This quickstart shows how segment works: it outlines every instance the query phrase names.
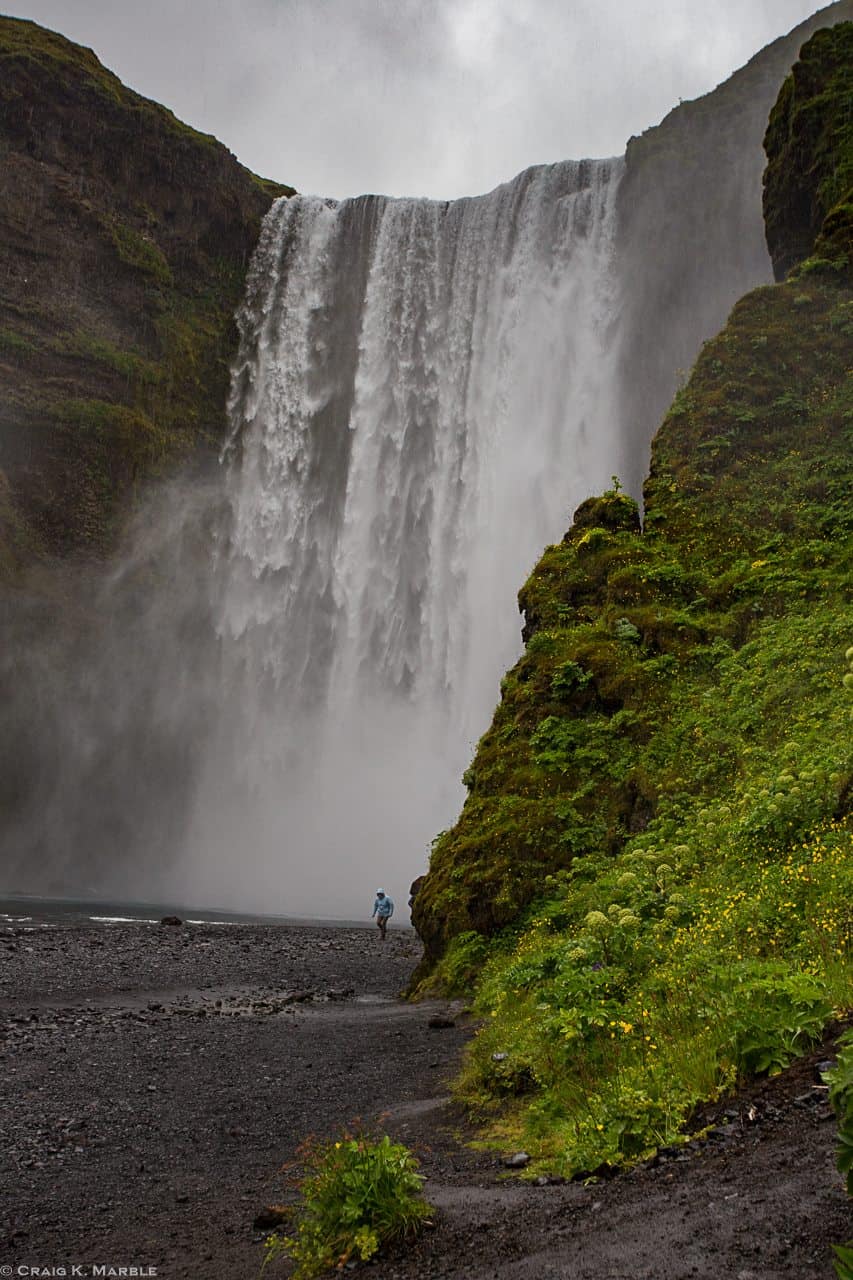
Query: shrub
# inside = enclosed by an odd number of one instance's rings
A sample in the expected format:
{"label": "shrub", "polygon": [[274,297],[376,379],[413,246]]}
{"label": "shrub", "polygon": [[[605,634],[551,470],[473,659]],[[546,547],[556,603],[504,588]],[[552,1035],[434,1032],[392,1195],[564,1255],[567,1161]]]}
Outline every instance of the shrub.
{"label": "shrub", "polygon": [[295,1261],[294,1280],[307,1280],[354,1258],[369,1261],[385,1244],[413,1237],[433,1212],[422,1196],[423,1177],[417,1172],[417,1161],[405,1145],[392,1143],[387,1134],[377,1140],[357,1131],[333,1142],[307,1141],[300,1152],[306,1173],[300,1185],[302,1202],[297,1211],[294,1235],[283,1237],[275,1234],[267,1239],[264,1266],[285,1252]]}
{"label": "shrub", "polygon": [[626,618],[622,617],[617,620],[614,626],[614,635],[619,640],[634,643],[639,643],[640,639],[640,631]]}

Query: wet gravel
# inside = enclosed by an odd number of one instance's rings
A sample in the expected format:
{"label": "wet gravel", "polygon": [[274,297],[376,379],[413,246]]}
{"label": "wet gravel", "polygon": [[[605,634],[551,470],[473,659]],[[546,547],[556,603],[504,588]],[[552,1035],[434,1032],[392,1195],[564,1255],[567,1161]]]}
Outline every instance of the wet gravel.
{"label": "wet gravel", "polygon": [[[409,1280],[426,1276],[662,1280],[832,1280],[829,1244],[853,1236],[853,1221],[833,1159],[834,1124],[815,1070],[832,1043],[776,1080],[765,1082],[696,1119],[712,1132],[626,1176],[588,1186],[522,1183],[500,1156],[466,1147],[467,1124],[448,1102],[448,1085],[472,1026],[462,1011],[445,1003],[410,1006],[396,999],[419,955],[415,935],[397,929],[383,946],[372,929],[201,925],[181,927],[127,925],[11,930],[0,938],[0,1151],[4,1188],[0,1234],[0,1275],[75,1274],[93,1276],[93,1266],[136,1267],[166,1280],[203,1276],[215,1280],[258,1276],[264,1232],[253,1225],[259,1210],[291,1196],[289,1164],[307,1133],[331,1134],[357,1117],[381,1125],[419,1149],[436,1224],[415,1246],[371,1263],[369,1273]],[[284,1263],[266,1274],[286,1276]]]}

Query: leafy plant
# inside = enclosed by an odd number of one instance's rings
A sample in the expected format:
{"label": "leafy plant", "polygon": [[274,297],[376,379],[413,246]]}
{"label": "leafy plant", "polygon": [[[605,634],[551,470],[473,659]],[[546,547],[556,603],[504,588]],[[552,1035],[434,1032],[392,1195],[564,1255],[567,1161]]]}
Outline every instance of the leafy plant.
{"label": "leafy plant", "polygon": [[299,1151],[305,1173],[300,1185],[301,1204],[297,1210],[294,1234],[288,1236],[272,1235],[266,1241],[264,1267],[284,1253],[295,1261],[294,1280],[308,1280],[353,1258],[368,1261],[387,1243],[413,1237],[433,1212],[422,1196],[422,1180],[415,1157],[404,1145],[392,1143],[387,1134],[376,1140],[359,1131],[333,1142],[308,1140]]}
{"label": "leafy plant", "polygon": [[570,660],[561,664],[556,670],[551,682],[551,691],[555,698],[562,700],[568,700],[574,695],[584,690],[590,683],[592,678],[589,672],[585,671],[577,662]]}
{"label": "leafy plant", "polygon": [[735,1057],[739,1070],[753,1075],[778,1074],[818,1039],[832,1011],[819,984],[807,974],[793,974],[781,980],[773,976],[753,980],[747,987],[740,1001],[742,1008],[734,1038]]}
{"label": "leafy plant", "polygon": [[825,1075],[825,1079],[829,1085],[829,1100],[839,1120],[837,1162],[840,1172],[845,1176],[848,1194],[853,1196],[853,1030],[849,1030],[841,1039],[842,1048],[839,1054],[837,1066]]}
{"label": "leafy plant", "polygon": [[835,1266],[836,1274],[839,1280],[853,1280],[853,1243],[849,1243],[845,1245],[839,1245],[833,1246],[833,1251],[836,1255]]}
{"label": "leafy plant", "polygon": [[623,617],[618,619],[614,625],[614,634],[617,639],[632,643],[638,643],[640,639],[640,632],[629,619]]}

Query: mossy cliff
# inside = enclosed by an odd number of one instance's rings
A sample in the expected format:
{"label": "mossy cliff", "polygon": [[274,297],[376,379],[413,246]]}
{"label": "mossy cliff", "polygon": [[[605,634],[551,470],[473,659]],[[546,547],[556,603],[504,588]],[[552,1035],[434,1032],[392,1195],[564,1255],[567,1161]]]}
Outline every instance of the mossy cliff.
{"label": "mossy cliff", "polygon": [[[545,878],[584,858],[618,859],[639,837],[672,840],[707,806],[732,801],[743,823],[761,824],[767,788],[797,754],[804,769],[819,757],[834,777],[792,804],[780,800],[781,825],[793,838],[804,825],[848,808],[852,763],[844,708],[838,702],[844,650],[853,639],[850,585],[853,473],[853,386],[849,358],[853,336],[853,292],[845,274],[806,274],[791,283],[757,289],[737,304],[725,329],[705,347],[654,441],[642,531],[636,505],[617,489],[583,504],[562,544],[548,548],[518,597],[525,616],[526,652],[502,682],[500,705],[466,776],[468,797],[457,825],[438,838],[413,917],[427,948],[426,973],[459,934],[496,932],[515,925],[527,906],[544,892]],[[849,38],[850,26],[814,38],[803,54],[817,84],[816,56],[825,49],[824,81],[834,84],[836,49]],[[848,135],[841,132],[835,170],[850,158]]]}
{"label": "mossy cliff", "polygon": [[182,124],[171,112],[129,90],[87,50],[28,21],[0,18],[0,359],[0,576],[41,555],[100,552],[109,544],[128,497],[139,482],[222,435],[230,353],[235,343],[233,317],[262,218],[274,197],[291,191],[249,173],[219,142]]}
{"label": "mossy cliff", "polygon": [[819,32],[802,50],[801,56],[784,85],[770,118],[765,143],[769,161],[764,180],[764,204],[767,239],[777,281],[785,278],[791,269],[813,255],[834,267],[850,267],[853,260],[853,24],[848,23]]}

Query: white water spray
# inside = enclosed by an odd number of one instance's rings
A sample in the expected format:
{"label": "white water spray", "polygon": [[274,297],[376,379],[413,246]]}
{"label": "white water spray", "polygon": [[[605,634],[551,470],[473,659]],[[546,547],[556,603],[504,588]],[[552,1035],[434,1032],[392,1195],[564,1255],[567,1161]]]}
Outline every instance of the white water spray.
{"label": "white water spray", "polygon": [[562,535],[579,500],[607,485],[619,447],[613,394],[618,322],[612,265],[615,207],[621,160],[535,167],[487,196],[448,203],[370,197],[338,203],[303,197],[279,201],[266,220],[239,320],[241,344],[233,382],[227,480],[228,512],[218,539],[216,625],[220,637],[222,694],[218,722],[210,738],[186,851],[174,870],[170,888],[177,897],[221,901],[286,913],[361,914],[376,882],[399,897],[425,865],[429,840],[459,811],[460,778],[495,704],[500,676],[521,650],[515,594],[545,545]]}

